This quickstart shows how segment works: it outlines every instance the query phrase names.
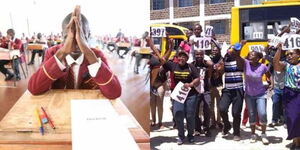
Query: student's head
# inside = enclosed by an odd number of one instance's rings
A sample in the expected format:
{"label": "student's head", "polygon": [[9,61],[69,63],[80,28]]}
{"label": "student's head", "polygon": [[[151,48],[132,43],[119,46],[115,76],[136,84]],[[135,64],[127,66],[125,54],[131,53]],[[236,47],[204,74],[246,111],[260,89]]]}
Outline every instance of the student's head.
{"label": "student's head", "polygon": [[194,54],[195,54],[196,61],[199,62],[203,61],[204,59],[205,52],[202,50],[195,50]]}
{"label": "student's head", "polygon": [[202,30],[202,26],[199,24],[195,24],[193,30],[194,34],[197,36],[201,36]]}
{"label": "student's head", "polygon": [[295,65],[299,63],[300,55],[300,50],[299,49],[295,49],[293,50],[288,50],[286,53],[286,58],[288,62],[289,63]]}
{"label": "student's head", "polygon": [[11,37],[9,38],[14,38],[15,34],[15,31],[12,29],[8,29],[7,32],[7,36]]}
{"label": "student's head", "polygon": [[180,51],[178,54],[178,63],[180,66],[184,66],[186,64],[189,57],[189,55],[184,51]]}
{"label": "student's head", "polygon": [[248,58],[250,62],[251,63],[255,64],[259,62],[260,59],[263,58],[263,54],[260,52],[255,51],[251,51],[250,53],[249,51]]}
{"label": "student's head", "polygon": [[149,35],[149,32],[147,30],[142,36],[143,40],[144,39]]}
{"label": "student's head", "polygon": [[186,31],[186,35],[188,38],[193,35],[193,31],[194,30],[190,29]]}
{"label": "student's head", "polygon": [[214,57],[220,55],[220,49],[216,46],[214,47],[213,48],[211,52],[211,55]]}
{"label": "student's head", "polygon": [[[90,30],[88,21],[86,17],[82,14],[81,15],[81,20],[82,28],[85,38],[88,39],[90,35]],[[67,28],[66,28],[70,21],[72,16],[72,13],[70,13],[70,14],[66,16],[62,23],[62,35],[64,39],[66,39],[68,31],[67,32]]]}
{"label": "student's head", "polygon": [[37,36],[38,39],[41,39],[42,38],[42,34],[40,33],[38,33]]}

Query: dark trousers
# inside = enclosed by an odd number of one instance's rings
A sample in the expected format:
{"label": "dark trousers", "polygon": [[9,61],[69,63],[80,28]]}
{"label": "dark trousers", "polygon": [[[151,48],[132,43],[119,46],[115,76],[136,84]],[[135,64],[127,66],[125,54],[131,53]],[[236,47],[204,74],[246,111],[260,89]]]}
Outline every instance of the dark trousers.
{"label": "dark trousers", "polygon": [[230,123],[228,119],[228,111],[230,104],[232,104],[232,108],[233,124],[234,135],[236,135],[240,136],[240,129],[241,115],[243,104],[244,93],[243,89],[233,89],[231,90],[227,89],[223,89],[219,106],[220,112],[221,117],[224,123],[224,126],[225,128],[230,126]]}
{"label": "dark trousers", "polygon": [[31,57],[31,61],[30,62],[34,63],[34,60],[35,58],[37,52],[41,58],[42,55],[42,62],[43,60],[44,51],[42,50],[33,50],[32,53]]}
{"label": "dark trousers", "polygon": [[186,118],[188,135],[188,139],[193,138],[193,135],[195,127],[195,117],[196,95],[192,96],[188,96],[184,104],[178,102],[174,100],[173,103],[173,111],[174,117],[178,131],[178,136],[182,141],[185,137],[184,130],[184,118]]}
{"label": "dark trousers", "polygon": [[283,108],[284,108],[282,100],[283,100],[283,91],[282,89],[274,88],[274,94],[272,96],[273,105],[272,106],[272,121],[273,123],[277,123],[280,119],[280,118],[282,115],[285,123],[285,116],[283,112],[284,112]]}
{"label": "dark trousers", "polygon": [[[11,61],[7,60],[0,60],[0,72],[4,74],[6,76],[8,74],[12,74],[7,70],[9,69],[7,69],[3,66]],[[17,77],[20,76],[19,69],[19,59],[14,59],[13,62],[14,66],[13,64],[13,69],[15,73],[17,76]]]}
{"label": "dark trousers", "polygon": [[[210,120],[210,107],[211,99],[210,92],[206,91],[208,92],[206,92],[202,94],[198,94],[197,97],[196,106],[195,123],[195,130],[199,132],[201,131],[201,127],[203,126],[206,131],[209,130]],[[202,120],[200,116],[199,117],[199,113],[201,102],[203,102],[203,112],[204,120],[202,123]]]}

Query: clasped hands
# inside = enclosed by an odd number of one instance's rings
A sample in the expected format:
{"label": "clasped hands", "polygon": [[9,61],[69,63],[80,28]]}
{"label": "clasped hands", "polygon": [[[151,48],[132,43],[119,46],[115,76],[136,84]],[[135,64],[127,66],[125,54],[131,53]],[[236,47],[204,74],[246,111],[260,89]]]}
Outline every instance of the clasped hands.
{"label": "clasped hands", "polygon": [[[63,61],[65,57],[69,54],[72,56],[73,55],[81,55],[81,53],[83,53],[85,57],[86,57],[90,64],[97,62],[97,59],[95,55],[91,49],[89,48],[87,40],[87,34],[89,33],[85,33],[83,28],[80,9],[80,6],[76,6],[73,13],[72,14],[70,21],[66,27],[65,32],[67,34],[66,37],[63,47],[57,52],[57,58]],[[85,27],[88,25],[84,25]]]}

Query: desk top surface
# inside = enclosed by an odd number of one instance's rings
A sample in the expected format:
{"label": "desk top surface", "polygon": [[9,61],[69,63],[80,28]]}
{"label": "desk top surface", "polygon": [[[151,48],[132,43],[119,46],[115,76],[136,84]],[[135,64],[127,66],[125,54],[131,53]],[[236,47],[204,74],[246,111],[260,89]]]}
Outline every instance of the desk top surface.
{"label": "desk top surface", "polygon": [[[71,144],[71,116],[70,99],[107,99],[97,90],[51,90],[46,93],[42,95],[36,96],[31,95],[29,91],[26,91],[23,95],[0,122],[0,143],[5,144],[14,144],[18,143],[23,144],[43,144],[47,143],[58,144]],[[127,108],[120,99],[110,101],[118,114],[123,118],[127,118],[127,123],[130,122],[132,126],[127,126],[130,132],[137,143],[149,143],[149,136],[142,128],[132,115]],[[56,128],[54,131],[49,124],[44,125],[45,127],[45,135],[43,136],[39,133],[37,121],[34,115],[34,111],[37,107],[40,108],[41,106],[45,108],[46,112],[53,122]]]}

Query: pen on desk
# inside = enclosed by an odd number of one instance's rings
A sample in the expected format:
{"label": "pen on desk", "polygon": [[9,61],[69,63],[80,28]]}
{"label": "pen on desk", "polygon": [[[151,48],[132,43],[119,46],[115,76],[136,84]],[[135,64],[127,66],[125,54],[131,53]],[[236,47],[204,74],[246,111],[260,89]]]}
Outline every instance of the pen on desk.
{"label": "pen on desk", "polygon": [[39,114],[37,107],[35,110],[35,115],[38,123],[39,129],[39,130],[43,136],[44,134],[44,130]]}
{"label": "pen on desk", "polygon": [[49,123],[54,130],[55,128],[55,127],[52,121],[47,114],[43,107],[41,107],[42,110],[44,114],[48,120]]}

